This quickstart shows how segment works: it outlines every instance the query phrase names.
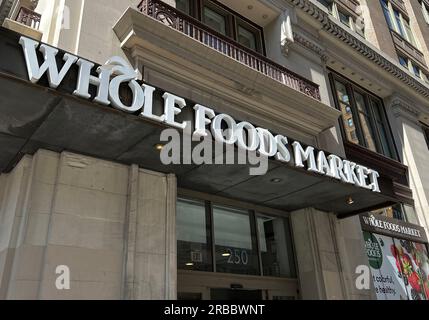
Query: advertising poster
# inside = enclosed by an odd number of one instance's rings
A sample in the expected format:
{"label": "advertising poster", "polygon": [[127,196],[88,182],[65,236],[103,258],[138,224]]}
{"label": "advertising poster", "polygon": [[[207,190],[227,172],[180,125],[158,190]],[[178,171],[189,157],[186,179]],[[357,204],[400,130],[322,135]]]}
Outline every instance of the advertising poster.
{"label": "advertising poster", "polygon": [[378,300],[428,300],[429,294],[429,259],[427,249],[423,244],[406,240],[398,239],[365,231],[364,232],[365,245],[371,270],[372,278]]}
{"label": "advertising poster", "polygon": [[407,300],[408,296],[404,282],[402,279],[402,273],[398,271],[398,265],[397,260],[394,255],[396,248],[392,238],[367,232],[364,232],[365,245],[370,265],[372,278],[378,300]]}
{"label": "advertising poster", "polygon": [[400,264],[402,275],[409,299],[414,300],[426,300],[429,296],[429,260],[427,250],[423,244],[405,240],[394,239],[396,259]]}

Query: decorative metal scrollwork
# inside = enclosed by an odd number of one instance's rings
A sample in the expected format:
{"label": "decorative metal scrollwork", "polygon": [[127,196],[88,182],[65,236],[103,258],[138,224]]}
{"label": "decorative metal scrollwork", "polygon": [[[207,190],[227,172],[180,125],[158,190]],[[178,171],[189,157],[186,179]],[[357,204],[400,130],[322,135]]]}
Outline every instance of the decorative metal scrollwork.
{"label": "decorative metal scrollwork", "polygon": [[155,18],[159,21],[168,26],[171,27],[175,28],[175,21],[176,21],[175,17],[164,11],[158,11],[156,14]]}

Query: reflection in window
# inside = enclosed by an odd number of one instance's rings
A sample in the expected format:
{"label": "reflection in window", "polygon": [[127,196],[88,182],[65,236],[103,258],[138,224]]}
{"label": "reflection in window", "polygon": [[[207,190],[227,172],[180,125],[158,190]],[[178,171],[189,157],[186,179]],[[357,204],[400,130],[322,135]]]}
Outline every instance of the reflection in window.
{"label": "reflection in window", "polygon": [[419,0],[422,7],[422,12],[425,20],[428,25],[429,23],[429,5],[427,5],[424,1],[420,0]]}
{"label": "reflection in window", "polygon": [[398,29],[398,31],[404,39],[405,37],[406,39],[406,35],[401,20],[400,14],[398,10],[394,10],[394,14]]}
{"label": "reflection in window", "polygon": [[256,37],[254,33],[240,25],[238,27],[238,42],[243,45],[255,51],[257,50],[256,41]]}
{"label": "reflection in window", "polygon": [[264,276],[283,277],[295,277],[295,270],[290,258],[291,256],[291,238],[288,221],[281,218],[274,218],[263,216],[259,216],[257,219],[259,238],[259,247],[261,252],[261,256]]}
{"label": "reflection in window", "polygon": [[414,207],[407,205],[403,205],[403,212],[407,222],[414,224],[419,225],[419,223],[416,212],[414,208]]}
{"label": "reflection in window", "polygon": [[422,124],[422,128],[425,138],[428,149],[429,149],[429,127],[424,124]]}
{"label": "reflection in window", "polygon": [[332,13],[333,5],[333,0],[318,0],[319,4],[320,3],[328,9],[328,11]]}
{"label": "reflection in window", "polygon": [[396,204],[396,205],[389,207],[373,211],[372,213],[374,214],[378,214],[391,218],[416,224],[418,224],[418,222],[416,218],[415,217],[415,212],[413,207],[407,206],[400,204]]}
{"label": "reflection in window", "polygon": [[409,60],[405,57],[399,55],[399,61],[401,65],[408,69],[409,69]]}
{"label": "reflection in window", "polygon": [[353,116],[351,110],[349,94],[348,94],[346,86],[342,83],[338,81],[335,81],[335,85],[340,106],[343,116],[344,125],[347,137],[348,140],[356,144],[359,144],[359,140],[355,133],[356,133],[356,129],[353,122]]}
{"label": "reflection in window", "polygon": [[359,115],[362,128],[362,133],[366,144],[369,149],[375,152],[377,152],[376,144],[374,138],[375,137],[374,130],[371,123],[370,118],[370,111],[367,106],[363,95],[357,92],[355,94],[356,105],[359,112]]}
{"label": "reflection in window", "polygon": [[220,33],[224,35],[226,35],[226,17],[208,7],[204,7],[203,12],[203,22],[210,27]]}
{"label": "reflection in window", "polygon": [[380,0],[380,1],[386,21],[390,30],[392,30],[401,35],[401,37],[409,42],[416,47],[416,42],[412,32],[408,18],[403,15],[390,1],[384,0]]}
{"label": "reflection in window", "polygon": [[372,98],[370,99],[372,107],[373,111],[374,109],[375,120],[376,126],[378,130],[380,142],[381,144],[381,148],[380,152],[389,157],[393,158],[394,156],[391,145],[390,145],[388,136],[389,132],[384,120],[383,119],[383,111],[380,102]]}
{"label": "reflection in window", "polygon": [[177,202],[176,233],[177,233],[178,269],[196,270],[203,271],[212,271],[211,260],[211,250],[209,242],[209,237],[207,229],[205,203],[199,201],[183,200],[182,199]]}
{"label": "reflection in window", "polygon": [[413,64],[413,71],[415,76],[419,78],[421,78],[421,72],[419,67]]}
{"label": "reflection in window", "polygon": [[184,13],[188,15],[191,15],[190,4],[190,0],[176,0],[176,8]]}
{"label": "reflection in window", "polygon": [[178,269],[183,270],[203,271],[276,277],[287,277],[296,278],[296,272],[294,256],[292,235],[288,217],[273,217],[263,214],[257,214],[253,211],[236,209],[223,206],[215,205],[208,201],[199,201],[180,199],[177,202],[176,224],[177,244],[177,257]]}
{"label": "reflection in window", "polygon": [[387,0],[382,0],[380,1],[382,6],[384,15],[387,23],[389,27],[389,29],[394,30],[395,30],[394,26],[393,25],[393,21],[392,21],[390,12]]}
{"label": "reflection in window", "polygon": [[347,26],[350,27],[350,21],[351,17],[350,16],[346,14],[341,11],[339,11],[339,18],[342,23]]}
{"label": "reflection in window", "polygon": [[391,158],[395,159],[396,155],[386,116],[384,115],[384,111],[381,100],[363,90],[352,83],[332,73],[332,77],[334,81],[335,94],[337,95],[338,107],[342,111],[343,127],[345,135],[348,141],[365,147],[374,152],[379,153]]}
{"label": "reflection in window", "polygon": [[258,255],[255,246],[255,237],[252,231],[249,213],[246,211],[237,210],[218,206],[213,206],[213,213],[214,231],[215,245],[216,271],[226,273],[252,274],[255,275],[259,274],[258,259]]}

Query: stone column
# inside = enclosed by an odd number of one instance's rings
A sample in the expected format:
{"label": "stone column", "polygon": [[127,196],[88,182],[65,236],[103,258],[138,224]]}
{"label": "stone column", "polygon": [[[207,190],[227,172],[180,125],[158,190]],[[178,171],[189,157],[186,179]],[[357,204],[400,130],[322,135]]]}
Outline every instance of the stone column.
{"label": "stone column", "polygon": [[[65,152],[61,154],[40,150],[33,157],[25,156],[10,174],[0,175],[0,299],[176,299],[176,246],[175,223],[176,179],[174,175],[167,175],[85,156]],[[66,266],[70,273],[70,287],[63,290],[58,288],[58,266]]]}
{"label": "stone column", "polygon": [[367,265],[368,261],[365,255],[362,232],[357,217],[341,221],[337,219],[335,215],[308,208],[303,210],[292,212],[291,217],[299,275],[299,281],[301,289],[301,295],[303,299],[326,299],[330,300],[341,299],[371,299],[371,290],[363,291],[358,291],[354,285],[356,276],[354,272],[358,265]]}
{"label": "stone column", "polygon": [[125,250],[127,254],[125,266],[125,286],[124,299],[143,299],[172,300],[176,299],[177,290],[176,285],[177,277],[175,221],[176,195],[176,179],[174,175],[169,175],[143,170],[135,166],[131,168],[128,205],[126,239],[127,246]]}
{"label": "stone column", "polygon": [[428,160],[429,156],[429,151],[421,125],[419,121],[420,113],[417,107],[412,104],[401,97],[393,96],[386,103],[390,106],[387,108],[392,127],[395,141],[401,161],[409,167],[409,179],[410,187],[413,192],[413,197],[415,201],[415,209],[418,221],[425,229],[428,234],[429,228],[429,164]]}

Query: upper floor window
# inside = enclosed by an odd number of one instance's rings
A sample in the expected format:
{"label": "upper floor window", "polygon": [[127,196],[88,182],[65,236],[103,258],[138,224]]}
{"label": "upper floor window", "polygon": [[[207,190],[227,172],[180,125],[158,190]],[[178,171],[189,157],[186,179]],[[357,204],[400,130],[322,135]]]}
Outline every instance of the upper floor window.
{"label": "upper floor window", "polygon": [[199,20],[215,31],[223,35],[233,39],[242,45],[252,50],[263,54],[263,29],[249,21],[215,1],[209,0],[176,0],[176,8],[181,11]]}
{"label": "upper floor window", "polygon": [[365,30],[364,26],[363,19],[359,19],[358,17],[351,14],[344,8],[338,5],[335,1],[331,0],[318,0],[318,2],[328,9],[329,13],[330,13],[341,22],[341,23],[357,33],[364,38],[365,36]]}
{"label": "upper floor window", "polygon": [[192,12],[191,1],[187,0],[176,0],[176,8],[181,11],[189,15],[192,15]]}
{"label": "upper floor window", "polygon": [[388,123],[381,100],[368,92],[347,80],[331,72],[331,76],[337,107],[342,112],[343,126],[345,137],[349,142],[360,145],[370,150],[384,155],[391,158],[395,159],[396,157],[393,141]]}
{"label": "upper floor window", "polygon": [[332,0],[318,0],[319,4],[320,3],[328,9],[328,11],[332,13],[333,11],[334,1]]}
{"label": "upper floor window", "polygon": [[428,150],[429,148],[429,126],[423,125],[422,127],[425,138],[427,144]]}
{"label": "upper floor window", "polygon": [[351,16],[346,13],[345,13],[341,11],[337,12],[339,13],[339,20],[345,25],[349,27],[351,27],[351,18],[352,20]]}
{"label": "upper floor window", "polygon": [[423,80],[427,82],[429,81],[428,75],[423,72],[423,71],[415,62],[408,58],[398,53],[399,61],[401,65],[407,69],[418,78]]}
{"label": "upper floor window", "polygon": [[422,0],[420,0],[420,3],[422,7],[422,10],[424,18],[427,24],[429,24],[429,4],[426,3]]}
{"label": "upper floor window", "polygon": [[411,43],[413,46],[417,46],[415,39],[412,32],[408,18],[403,15],[400,10],[393,6],[390,1],[386,0],[380,0],[381,5],[383,10],[386,21],[390,30],[394,31],[400,35],[404,39]]}

